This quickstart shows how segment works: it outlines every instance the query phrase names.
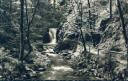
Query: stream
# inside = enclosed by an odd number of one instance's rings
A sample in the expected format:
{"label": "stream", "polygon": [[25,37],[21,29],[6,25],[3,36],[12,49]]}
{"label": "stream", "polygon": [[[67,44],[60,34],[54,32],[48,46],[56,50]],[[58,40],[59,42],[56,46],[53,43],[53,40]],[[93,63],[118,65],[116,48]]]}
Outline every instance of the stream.
{"label": "stream", "polygon": [[46,71],[45,71],[43,76],[42,76],[44,80],[66,80],[64,79],[69,80],[76,79],[75,75],[74,77],[73,75],[73,71],[74,71],[64,60],[61,56],[53,53],[54,54],[50,53],[47,53],[48,57],[51,59],[52,63],[51,67]]}
{"label": "stream", "polygon": [[43,73],[41,77],[41,79],[46,80],[70,80],[79,79],[79,77],[73,75],[74,69],[73,71],[73,67],[72,69],[63,58],[61,55],[57,54],[54,53],[53,48],[55,47],[56,43],[56,29],[55,28],[51,28],[49,29],[49,33],[51,40],[51,42],[45,45],[46,49],[46,51],[44,51],[46,55],[50,58],[51,62],[51,67],[47,70],[44,72]]}

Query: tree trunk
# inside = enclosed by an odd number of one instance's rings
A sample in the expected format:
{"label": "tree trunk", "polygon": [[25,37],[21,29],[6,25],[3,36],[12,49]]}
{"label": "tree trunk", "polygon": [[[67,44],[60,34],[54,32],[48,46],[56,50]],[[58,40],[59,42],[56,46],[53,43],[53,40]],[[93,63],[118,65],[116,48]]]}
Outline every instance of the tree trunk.
{"label": "tree trunk", "polygon": [[[27,36],[27,42],[29,49],[27,54],[29,55],[31,53],[32,49],[32,47],[30,41],[30,27],[29,22],[28,11],[27,0],[25,0],[26,13],[26,17],[27,27],[26,38]],[[25,58],[25,57],[24,56],[24,58]]]}
{"label": "tree trunk", "polygon": [[10,19],[12,19],[12,0],[10,0],[10,7],[9,7]]}
{"label": "tree trunk", "polygon": [[53,4],[54,6],[54,10],[56,7],[56,0],[54,0]]}
{"label": "tree trunk", "polygon": [[19,58],[22,62],[23,61],[24,51],[24,0],[20,0],[20,4],[21,2],[20,7],[21,7],[20,18],[21,19],[20,22],[20,54]]}
{"label": "tree trunk", "polygon": [[0,0],[0,8],[2,8],[2,0]]}
{"label": "tree trunk", "polygon": [[128,40],[126,28],[126,25],[124,21],[123,13],[121,12],[123,12],[121,8],[121,5],[120,0],[117,0],[117,3],[120,16],[121,20],[121,22],[123,30],[122,32],[124,36],[126,46],[127,50],[127,69],[128,67]]}
{"label": "tree trunk", "polygon": [[10,0],[10,15],[12,11],[12,0]]}
{"label": "tree trunk", "polygon": [[2,1],[0,0],[0,7],[1,9],[1,5]]}
{"label": "tree trunk", "polygon": [[91,9],[90,0],[88,0],[88,4],[89,12],[88,10],[89,20],[89,27],[91,30],[91,42],[92,40],[94,47],[95,45],[95,43],[92,37],[93,32],[92,28],[91,19],[92,21],[91,16]]}
{"label": "tree trunk", "polygon": [[90,21],[91,17],[91,12],[90,8],[91,8],[90,4],[90,0],[88,0],[88,4],[89,12],[88,10],[89,16],[89,25],[90,29],[92,29],[91,24],[91,19]]}
{"label": "tree trunk", "polygon": [[85,40],[82,29],[83,25],[83,14],[82,3],[80,3],[80,11],[81,23],[80,29],[82,40],[84,48],[85,53],[87,51],[86,48]]}
{"label": "tree trunk", "polygon": [[110,0],[110,20],[112,17],[112,0]]}
{"label": "tree trunk", "polygon": [[37,8],[39,4],[39,0],[37,2],[33,13],[32,16],[31,20],[29,20],[28,15],[27,2],[27,0],[25,0],[26,11],[26,15],[27,27],[27,36],[26,34],[27,39],[27,43],[29,47],[29,51],[28,51],[27,55],[24,56],[24,60],[25,58],[26,57],[31,53],[32,49],[31,43],[30,40],[30,27],[34,19],[37,9]]}

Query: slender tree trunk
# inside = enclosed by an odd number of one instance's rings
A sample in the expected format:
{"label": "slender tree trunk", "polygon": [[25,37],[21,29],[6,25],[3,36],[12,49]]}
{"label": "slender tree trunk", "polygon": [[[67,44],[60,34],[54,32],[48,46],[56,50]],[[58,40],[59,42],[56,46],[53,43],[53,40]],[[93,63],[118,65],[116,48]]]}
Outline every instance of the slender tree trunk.
{"label": "slender tree trunk", "polygon": [[0,9],[2,6],[1,7],[2,4],[2,0],[0,0]]}
{"label": "slender tree trunk", "polygon": [[56,0],[54,0],[53,4],[54,6],[54,10],[56,7]]}
{"label": "slender tree trunk", "polygon": [[92,40],[94,47],[95,45],[95,43],[92,36],[93,32],[92,30],[91,17],[91,9],[90,0],[88,0],[88,5],[89,11],[88,9],[89,21],[89,27],[91,30],[91,42]]}
{"label": "slender tree trunk", "polygon": [[86,45],[85,40],[82,29],[83,25],[83,14],[82,3],[80,3],[80,11],[81,23],[80,29],[81,33],[82,40],[84,48],[85,53],[87,50],[86,49]]}
{"label": "slender tree trunk", "polygon": [[2,8],[3,1],[1,0],[0,1],[0,8]]}
{"label": "slender tree trunk", "polygon": [[20,0],[21,5],[19,6],[21,7],[20,18],[21,19],[20,22],[20,54],[19,58],[22,62],[23,61],[24,51],[24,0]]}
{"label": "slender tree trunk", "polygon": [[88,10],[89,22],[89,28],[92,29],[91,24],[91,9],[90,11],[91,7],[90,4],[90,0],[88,0],[88,6],[89,10]]}
{"label": "slender tree trunk", "polygon": [[25,13],[26,16],[26,20],[28,26],[29,20],[28,13],[28,9],[27,0],[25,0],[25,8],[26,14]]}
{"label": "slender tree trunk", "polygon": [[112,0],[108,1],[110,2],[110,20],[112,17]]}
{"label": "slender tree trunk", "polygon": [[27,39],[27,43],[29,47],[29,51],[28,51],[27,55],[24,56],[24,60],[25,58],[26,57],[31,53],[32,49],[31,43],[30,40],[30,28],[35,16],[36,12],[37,12],[37,8],[39,4],[39,0],[37,2],[33,13],[32,16],[31,20],[29,20],[28,15],[27,2],[27,0],[25,0],[26,11],[26,15],[27,27],[27,36],[26,34]]}
{"label": "slender tree trunk", "polygon": [[31,53],[32,49],[32,47],[30,41],[30,27],[29,22],[28,11],[27,0],[25,0],[25,5],[26,9],[25,7],[26,11],[26,16],[27,28],[27,32],[26,36],[27,38],[27,42],[29,49],[27,54],[29,55]]}
{"label": "slender tree trunk", "polygon": [[120,16],[121,20],[121,22],[123,30],[122,32],[123,32],[124,37],[127,50],[127,69],[128,67],[128,40],[126,28],[126,25],[124,21],[123,13],[121,12],[123,12],[121,8],[121,5],[120,0],[117,0],[117,3]]}
{"label": "slender tree trunk", "polygon": [[83,25],[83,15],[82,2],[80,0],[80,3],[76,3],[78,2],[75,0],[76,5],[77,4],[79,11],[79,13],[81,18],[80,22],[81,22],[79,29],[80,27],[80,36],[82,40],[82,43],[84,48],[84,52],[87,52],[85,39],[82,29]]}
{"label": "slender tree trunk", "polygon": [[12,0],[10,0],[10,7],[9,7],[10,19],[12,19]]}
{"label": "slender tree trunk", "polygon": [[88,4],[89,12],[88,10],[89,16],[89,25],[90,29],[92,29],[91,24],[91,19],[90,21],[91,17],[91,12],[90,8],[91,8],[90,4],[90,0],[88,0]]}
{"label": "slender tree trunk", "polygon": [[12,0],[10,0],[10,15],[12,11]]}
{"label": "slender tree trunk", "polygon": [[27,43],[29,47],[29,49],[28,54],[30,54],[32,50],[32,47],[30,41],[30,29],[29,22],[28,11],[27,0],[25,0],[26,13],[26,17],[27,27],[27,34],[26,35],[27,39]]}

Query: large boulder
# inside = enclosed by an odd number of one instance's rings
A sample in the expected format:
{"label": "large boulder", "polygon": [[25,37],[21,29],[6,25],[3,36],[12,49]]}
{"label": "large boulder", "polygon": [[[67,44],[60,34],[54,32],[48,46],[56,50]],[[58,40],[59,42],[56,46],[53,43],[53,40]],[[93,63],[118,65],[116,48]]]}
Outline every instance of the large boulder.
{"label": "large boulder", "polygon": [[72,40],[78,39],[79,35],[79,33],[77,32],[70,32],[66,34],[65,37]]}
{"label": "large boulder", "polygon": [[54,49],[55,52],[58,53],[64,50],[75,50],[77,47],[77,42],[72,40],[66,40],[59,42]]}
{"label": "large boulder", "polygon": [[85,37],[86,41],[91,42],[93,42],[94,46],[100,43],[101,39],[101,34],[93,32],[89,33],[91,34],[85,34]]}

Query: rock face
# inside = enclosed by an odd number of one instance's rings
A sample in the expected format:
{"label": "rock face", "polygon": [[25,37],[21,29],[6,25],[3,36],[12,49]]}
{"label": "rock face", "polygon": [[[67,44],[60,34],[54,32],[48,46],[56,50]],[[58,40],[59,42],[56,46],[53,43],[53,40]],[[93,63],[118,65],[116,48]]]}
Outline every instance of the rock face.
{"label": "rock face", "polygon": [[107,27],[108,26],[107,23],[110,22],[110,18],[108,18],[106,19],[101,21],[100,27],[99,30],[101,31],[105,31],[105,30]]}
{"label": "rock face", "polygon": [[64,36],[64,29],[61,27],[57,29],[56,36],[57,42],[62,41]]}
{"label": "rock face", "polygon": [[65,34],[65,38],[68,39],[73,40],[77,40],[79,37],[80,33],[76,31],[70,31],[70,32]]}
{"label": "rock face", "polygon": [[85,34],[86,43],[87,42],[93,42],[93,44],[94,46],[100,43],[101,39],[101,34],[93,32],[90,33],[92,34]]}
{"label": "rock face", "polygon": [[56,46],[54,50],[57,54],[58,53],[65,50],[75,50],[77,47],[77,42],[72,40],[65,40],[60,42],[56,45]]}
{"label": "rock face", "polygon": [[92,38],[94,43],[96,44],[100,43],[101,37],[101,35],[96,33],[92,33]]}

